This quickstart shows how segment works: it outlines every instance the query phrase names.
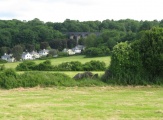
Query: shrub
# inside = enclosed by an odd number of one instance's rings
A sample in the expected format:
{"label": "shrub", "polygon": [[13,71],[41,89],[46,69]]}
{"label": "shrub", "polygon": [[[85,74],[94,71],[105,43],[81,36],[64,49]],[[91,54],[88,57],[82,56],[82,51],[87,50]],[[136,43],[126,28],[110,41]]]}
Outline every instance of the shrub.
{"label": "shrub", "polygon": [[35,62],[31,61],[23,61],[23,62],[18,65],[17,64],[16,70],[20,71],[24,71],[35,70],[36,69],[36,65]]}
{"label": "shrub", "polygon": [[99,48],[93,47],[87,48],[84,53],[86,53],[84,54],[88,57],[94,57],[101,56],[105,56],[110,54],[110,49],[108,47],[104,46],[100,46]]}
{"label": "shrub", "polygon": [[83,66],[81,62],[77,61],[73,61],[69,63],[71,63],[71,70],[74,71],[82,71],[83,70]]}
{"label": "shrub", "polygon": [[99,48],[93,47],[89,47],[91,48],[87,48],[85,51],[85,55],[88,57],[94,57],[99,56],[103,56],[103,53],[101,49]]}
{"label": "shrub", "polygon": [[17,80],[17,76],[18,76],[15,71],[14,69],[8,69],[4,70],[1,74],[0,72],[0,87],[3,88],[9,89],[13,88],[18,87]]}
{"label": "shrub", "polygon": [[57,66],[57,70],[62,71],[71,71],[71,63],[69,62],[66,62],[62,63]]}
{"label": "shrub", "polygon": [[83,69],[86,71],[102,71],[106,69],[106,64],[104,62],[92,60],[93,61],[87,62],[83,65]]}
{"label": "shrub", "polygon": [[38,66],[37,64],[37,70],[44,71],[48,71],[53,70],[53,66],[51,65],[51,61],[49,60],[48,60],[44,61],[44,62],[39,64]]}
{"label": "shrub", "polygon": [[81,62],[77,61],[71,61],[73,62],[68,62],[62,63],[57,66],[57,70],[62,71],[82,71],[83,69]]}

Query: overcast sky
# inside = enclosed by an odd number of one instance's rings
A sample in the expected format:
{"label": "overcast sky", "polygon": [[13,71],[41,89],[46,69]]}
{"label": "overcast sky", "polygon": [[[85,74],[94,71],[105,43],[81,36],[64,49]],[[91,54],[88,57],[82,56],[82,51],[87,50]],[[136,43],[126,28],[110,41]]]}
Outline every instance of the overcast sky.
{"label": "overcast sky", "polygon": [[130,18],[128,19],[143,20],[159,20],[163,19],[163,0],[0,0],[0,19],[7,20],[15,19],[22,20],[33,20],[31,19],[37,18],[45,22],[51,21],[52,22],[62,22],[66,19],[76,20],[83,21],[97,20],[101,21],[107,19],[115,19],[113,20],[125,19]]}

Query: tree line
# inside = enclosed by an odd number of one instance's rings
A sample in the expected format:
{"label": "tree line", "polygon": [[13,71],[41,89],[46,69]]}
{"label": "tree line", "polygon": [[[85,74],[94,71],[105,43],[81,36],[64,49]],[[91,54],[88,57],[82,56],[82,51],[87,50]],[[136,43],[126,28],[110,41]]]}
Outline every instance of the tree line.
{"label": "tree line", "polygon": [[128,41],[132,41],[140,38],[141,34],[141,30],[142,31],[148,30],[155,26],[158,27],[163,27],[163,20],[159,21],[155,20],[151,21],[139,21],[128,19],[115,21],[115,20],[94,21],[87,21],[81,22],[77,20],[73,20],[67,19],[64,22],[60,23],[46,22],[46,23],[36,18],[35,19],[28,21],[22,21],[14,19],[12,20],[0,20],[0,55],[4,54],[5,53],[9,53],[15,50],[16,52],[18,47],[22,51],[30,51],[43,49],[48,48],[62,50],[65,48],[70,48],[74,47],[77,43],[76,44],[76,40],[72,40],[64,33],[69,32],[100,32],[100,36],[96,36],[93,34],[89,35],[87,38],[79,40],[79,44],[84,45],[87,47],[85,48],[97,47],[101,46],[108,47],[111,51],[115,45],[120,42]]}

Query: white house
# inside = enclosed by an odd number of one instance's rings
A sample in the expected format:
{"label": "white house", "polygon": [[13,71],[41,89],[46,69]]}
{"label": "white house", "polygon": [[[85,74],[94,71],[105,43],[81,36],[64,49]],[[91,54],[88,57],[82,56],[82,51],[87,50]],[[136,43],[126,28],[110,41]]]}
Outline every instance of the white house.
{"label": "white house", "polygon": [[72,49],[68,49],[67,52],[69,55],[74,55],[75,53]]}
{"label": "white house", "polygon": [[78,54],[82,53],[81,52],[81,50],[77,49],[75,49],[74,52]]}
{"label": "white house", "polygon": [[78,54],[80,54],[83,49],[84,51],[85,47],[82,45],[77,45],[77,47],[76,45],[74,49],[73,47],[73,51]]}
{"label": "white house", "polygon": [[38,54],[36,51],[33,51],[29,54],[31,54],[33,59],[40,58],[39,52]]}
{"label": "white house", "polygon": [[22,60],[33,60],[33,58],[31,54],[29,53],[25,53],[25,51],[22,55]]}
{"label": "white house", "polygon": [[42,56],[47,56],[49,52],[49,50],[44,49],[40,51],[39,50],[39,55]]}
{"label": "white house", "polygon": [[15,60],[16,59],[12,57],[12,54],[7,54],[5,53],[2,57],[1,55],[1,59],[5,60],[9,62],[14,62]]}

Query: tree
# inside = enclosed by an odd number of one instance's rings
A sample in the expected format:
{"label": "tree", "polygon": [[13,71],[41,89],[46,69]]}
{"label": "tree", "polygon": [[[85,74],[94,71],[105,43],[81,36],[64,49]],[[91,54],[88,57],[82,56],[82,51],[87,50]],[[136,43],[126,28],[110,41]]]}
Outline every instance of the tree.
{"label": "tree", "polygon": [[54,56],[58,54],[58,51],[54,49],[51,49],[49,52],[48,56]]}
{"label": "tree", "polygon": [[[111,72],[112,77],[115,78],[116,83],[119,84],[142,84],[143,75],[142,64],[139,53],[137,49],[135,50],[131,47],[133,46],[137,46],[136,44],[134,45],[129,44],[131,43],[126,42],[122,42],[114,46],[112,53],[111,62],[109,69]],[[106,81],[107,78],[105,78],[105,82]],[[105,74],[109,74],[111,73],[107,73]],[[109,75],[104,75],[107,76]],[[110,75],[109,77],[111,77]]]}
{"label": "tree", "polygon": [[152,27],[152,23],[149,21],[144,21],[140,27],[139,31],[146,30],[150,30]]}
{"label": "tree", "polygon": [[13,56],[15,59],[19,61],[21,58],[22,52],[23,54],[23,48],[19,45],[15,45],[17,46],[14,46],[12,50]]}
{"label": "tree", "polygon": [[47,42],[41,42],[40,44],[40,48],[43,49],[47,49],[49,47],[49,43]]}
{"label": "tree", "polygon": [[90,48],[88,47],[94,47],[96,42],[96,35],[95,34],[91,34],[86,37],[88,38],[85,38],[85,42],[84,42],[86,47]]}
{"label": "tree", "polygon": [[150,30],[146,31],[145,30],[143,37],[141,38],[140,45],[140,52],[143,65],[143,66],[150,77],[151,81],[152,80],[156,79],[154,78],[160,75],[161,73],[162,75],[163,67],[163,28],[157,28],[155,27]]}
{"label": "tree", "polygon": [[6,53],[7,54],[11,52],[10,48],[8,47],[1,47],[0,50],[0,54],[1,56],[5,54]]}
{"label": "tree", "polygon": [[25,46],[27,51],[30,52],[34,51],[35,50],[35,46],[32,44],[26,44],[26,46]]}
{"label": "tree", "polygon": [[4,30],[0,30],[0,47],[7,46],[9,47],[11,44],[11,36],[10,32],[6,29],[2,29]]}

